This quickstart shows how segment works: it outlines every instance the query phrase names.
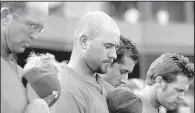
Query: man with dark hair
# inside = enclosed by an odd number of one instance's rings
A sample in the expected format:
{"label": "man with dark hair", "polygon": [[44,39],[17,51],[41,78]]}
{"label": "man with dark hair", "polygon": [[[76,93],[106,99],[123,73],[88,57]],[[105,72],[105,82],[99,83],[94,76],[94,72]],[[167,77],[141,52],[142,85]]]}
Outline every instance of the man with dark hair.
{"label": "man with dark hair", "polygon": [[48,107],[45,101],[41,99],[35,100],[32,103],[28,104],[27,93],[26,95],[26,90],[22,83],[22,76],[23,72],[22,68],[18,65],[16,60],[15,57],[18,53],[23,53],[25,50],[25,48],[29,47],[32,40],[37,38],[38,34],[43,30],[45,22],[46,16],[48,16],[48,8],[47,3],[43,2],[1,2],[1,113],[48,113],[49,111]]}
{"label": "man with dark hair", "polygon": [[168,110],[172,110],[176,108],[180,103],[184,101],[184,96],[186,92],[187,92],[190,85],[193,81],[194,75],[194,63],[190,62],[188,58],[183,56],[184,55],[172,54],[163,54],[153,62],[150,67],[147,73],[146,81],[146,85],[141,91],[138,95],[141,99],[143,104],[143,113],[158,113],[159,111],[159,107],[162,106],[166,109]]}
{"label": "man with dark hair", "polygon": [[81,18],[77,23],[75,27],[74,36],[74,44],[72,54],[69,62],[66,67],[63,68],[59,75],[65,77],[64,82],[62,85],[62,94],[57,102],[54,106],[54,113],[109,113],[106,101],[106,87],[104,81],[97,73],[103,74],[107,72],[107,69],[116,57],[116,46],[118,46],[119,42],[120,31],[118,26],[114,20],[109,16],[105,13],[100,11],[94,11],[88,13]]}
{"label": "man with dark hair", "polygon": [[128,78],[128,74],[132,72],[136,63],[139,61],[139,55],[138,51],[136,47],[132,42],[132,41],[121,35],[120,38],[120,43],[119,47],[117,51],[117,57],[108,69],[108,72],[102,76],[106,82],[107,81],[110,84],[115,87],[117,87],[123,84],[125,84]]}

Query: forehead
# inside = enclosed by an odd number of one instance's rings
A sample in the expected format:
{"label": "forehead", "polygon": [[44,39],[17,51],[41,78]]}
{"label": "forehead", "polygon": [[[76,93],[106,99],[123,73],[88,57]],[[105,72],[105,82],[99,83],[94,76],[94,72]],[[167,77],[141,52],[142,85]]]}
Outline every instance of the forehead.
{"label": "forehead", "polygon": [[97,39],[99,42],[104,43],[111,43],[115,45],[119,45],[119,43],[120,37],[119,39],[120,35],[119,33],[118,35],[118,33],[106,30],[102,30],[102,31]]}
{"label": "forehead", "polygon": [[187,91],[189,87],[189,85],[193,82],[191,81],[190,81],[188,77],[182,74],[178,74],[176,77],[176,81],[171,83],[171,85],[170,86],[179,88],[183,89]]}
{"label": "forehead", "polygon": [[46,3],[44,2],[28,2],[26,5],[28,11],[26,15],[25,16],[29,18],[27,19],[31,18],[38,21],[43,21],[41,22],[45,21],[45,20],[48,15],[48,7]]}

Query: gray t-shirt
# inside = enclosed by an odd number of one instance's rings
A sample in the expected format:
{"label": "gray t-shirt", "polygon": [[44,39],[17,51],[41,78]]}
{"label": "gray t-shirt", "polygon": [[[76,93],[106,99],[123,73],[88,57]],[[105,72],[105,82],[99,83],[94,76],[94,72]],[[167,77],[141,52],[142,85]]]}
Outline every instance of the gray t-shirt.
{"label": "gray t-shirt", "polygon": [[25,111],[27,104],[28,106],[28,101],[26,92],[25,88],[22,83],[21,78],[20,79],[22,72],[22,68],[17,65],[16,62],[15,62],[11,60],[6,60],[1,57],[1,113],[22,113]]}
{"label": "gray t-shirt", "polygon": [[62,71],[59,74],[59,76],[64,76],[61,78],[64,78],[62,85],[62,92],[60,97],[56,104],[52,107],[52,113],[109,113],[105,97],[109,89],[112,88],[109,84],[108,84],[98,75],[97,74],[96,78],[89,76],[85,76],[78,73],[74,70],[68,67],[64,67]]}

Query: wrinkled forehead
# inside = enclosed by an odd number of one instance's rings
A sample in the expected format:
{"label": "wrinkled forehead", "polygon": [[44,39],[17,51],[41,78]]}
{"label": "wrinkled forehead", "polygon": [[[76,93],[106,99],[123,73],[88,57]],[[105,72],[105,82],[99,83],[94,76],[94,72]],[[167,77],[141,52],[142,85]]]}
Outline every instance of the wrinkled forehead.
{"label": "wrinkled forehead", "polygon": [[36,19],[38,21],[45,22],[46,18],[48,15],[48,8],[47,3],[43,2],[29,2],[25,5],[27,5],[27,11],[28,9],[26,16],[28,16],[30,18]]}
{"label": "wrinkled forehead", "polygon": [[99,40],[103,43],[109,43],[119,46],[120,37],[120,33],[118,32],[114,32],[116,31],[102,29],[102,30],[98,39]]}
{"label": "wrinkled forehead", "polygon": [[193,81],[190,81],[189,78],[182,74],[180,74],[176,76],[176,81],[172,83],[173,84],[171,85],[184,90],[187,91],[190,85]]}

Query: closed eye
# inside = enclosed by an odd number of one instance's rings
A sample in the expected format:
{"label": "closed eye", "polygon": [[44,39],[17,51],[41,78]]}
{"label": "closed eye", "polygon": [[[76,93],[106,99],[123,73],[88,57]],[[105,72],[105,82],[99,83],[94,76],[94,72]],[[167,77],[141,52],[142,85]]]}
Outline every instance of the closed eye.
{"label": "closed eye", "polygon": [[186,92],[182,89],[176,89],[177,92],[181,93],[182,92]]}
{"label": "closed eye", "polygon": [[124,69],[120,70],[121,75],[122,74],[125,74],[129,72],[126,70],[122,70]]}
{"label": "closed eye", "polygon": [[108,49],[111,48],[115,46],[114,44],[107,43],[103,45]]}
{"label": "closed eye", "polygon": [[30,21],[26,21],[27,24],[31,27],[35,28],[36,27],[37,28],[41,26],[43,26],[43,25]]}
{"label": "closed eye", "polygon": [[113,46],[109,45],[105,45],[106,48],[111,48]]}

